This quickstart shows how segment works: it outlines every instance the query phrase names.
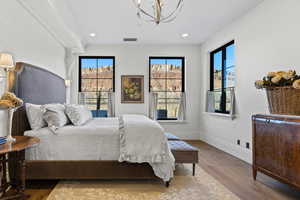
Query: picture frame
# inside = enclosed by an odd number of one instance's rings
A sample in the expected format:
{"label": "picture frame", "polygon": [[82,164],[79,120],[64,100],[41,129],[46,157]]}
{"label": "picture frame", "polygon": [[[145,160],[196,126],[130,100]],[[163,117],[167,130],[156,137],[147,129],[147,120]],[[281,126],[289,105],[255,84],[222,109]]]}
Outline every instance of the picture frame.
{"label": "picture frame", "polygon": [[142,75],[122,75],[121,78],[121,103],[132,104],[143,104],[144,102],[144,76]]}

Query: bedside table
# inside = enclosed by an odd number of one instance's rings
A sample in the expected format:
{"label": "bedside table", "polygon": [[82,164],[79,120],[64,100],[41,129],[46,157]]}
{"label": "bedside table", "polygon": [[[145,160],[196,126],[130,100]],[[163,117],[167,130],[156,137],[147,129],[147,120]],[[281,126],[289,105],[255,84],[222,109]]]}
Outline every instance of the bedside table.
{"label": "bedside table", "polygon": [[[25,160],[23,152],[28,148],[32,147],[38,144],[40,141],[37,137],[21,136],[15,136],[16,142],[7,142],[6,144],[0,145],[0,168],[1,172],[0,174],[1,178],[1,182],[0,191],[1,195],[0,200],[19,199],[25,199],[30,197],[23,192],[25,191],[26,165]],[[18,179],[13,182],[7,180],[7,174],[9,177],[9,170],[7,169],[7,165],[8,161],[10,164],[14,162],[14,167],[16,167],[16,172]],[[15,154],[14,159],[10,159],[10,154]],[[15,189],[12,193],[11,189]]]}

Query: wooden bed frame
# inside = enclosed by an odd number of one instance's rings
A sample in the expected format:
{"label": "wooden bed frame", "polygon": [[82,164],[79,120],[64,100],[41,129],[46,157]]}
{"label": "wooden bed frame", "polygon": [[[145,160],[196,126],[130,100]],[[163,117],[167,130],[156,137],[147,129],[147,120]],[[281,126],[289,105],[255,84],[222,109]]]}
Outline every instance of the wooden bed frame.
{"label": "wooden bed frame", "polygon": [[[39,179],[158,179],[155,175],[150,165],[146,163],[141,164],[113,161],[98,161],[94,160],[88,161],[38,161],[40,160],[32,161],[27,160],[26,163],[26,180]],[[65,93],[65,80],[58,76],[44,69],[24,63],[17,63],[16,72],[10,74],[11,90],[19,97],[23,99],[25,103],[41,104],[54,103],[65,103],[66,98]],[[16,111],[13,118],[12,134],[15,136],[20,136],[24,134],[24,131],[30,130],[29,123],[26,114],[25,107],[23,106]],[[17,170],[11,170],[11,175],[13,179],[18,175],[14,172]],[[24,152],[22,156],[26,156]],[[12,159],[15,155],[11,155]],[[169,182],[165,184],[168,186]],[[13,166],[12,169],[16,169]]]}

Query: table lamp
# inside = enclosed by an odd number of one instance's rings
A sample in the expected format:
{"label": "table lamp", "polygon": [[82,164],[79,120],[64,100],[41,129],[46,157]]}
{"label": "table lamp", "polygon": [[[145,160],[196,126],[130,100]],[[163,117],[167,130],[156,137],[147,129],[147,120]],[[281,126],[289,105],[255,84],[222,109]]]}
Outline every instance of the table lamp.
{"label": "table lamp", "polygon": [[[9,85],[8,75],[8,71],[13,68],[14,68],[14,62],[13,57],[11,54],[5,53],[0,53],[0,68],[4,68],[4,69],[6,73],[6,91],[8,91]],[[9,109],[8,110],[8,124],[7,129],[8,127],[7,141],[12,142],[16,140],[11,135],[13,112],[18,108],[11,108]]]}
{"label": "table lamp", "polygon": [[5,53],[0,53],[0,68],[4,68],[4,69],[6,73],[6,89],[7,91],[9,86],[8,79],[8,71],[13,68],[14,68],[14,63],[13,56],[11,54]]}

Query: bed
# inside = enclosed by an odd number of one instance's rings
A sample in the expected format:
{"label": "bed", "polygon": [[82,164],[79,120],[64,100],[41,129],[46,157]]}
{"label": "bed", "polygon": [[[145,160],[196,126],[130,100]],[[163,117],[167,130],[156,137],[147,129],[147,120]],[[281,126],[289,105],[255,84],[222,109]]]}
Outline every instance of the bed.
{"label": "bed", "polygon": [[[158,179],[154,174],[152,167],[147,163],[139,163],[120,162],[117,160],[118,154],[116,148],[120,145],[116,142],[114,143],[109,143],[105,148],[110,151],[116,151],[115,153],[106,154],[84,155],[78,155],[78,149],[87,147],[70,148],[64,147],[68,150],[66,154],[57,153],[55,156],[51,155],[47,157],[39,155],[44,152],[38,150],[34,151],[33,149],[28,151],[22,155],[26,158],[26,180],[43,179]],[[66,100],[66,91],[64,79],[53,73],[41,68],[25,63],[17,63],[16,72],[10,74],[10,79],[11,90],[19,97],[23,99],[25,103],[40,104],[59,103],[63,104]],[[14,113],[12,132],[13,136],[28,135],[37,135],[30,129],[24,105]],[[14,163],[11,162],[12,167],[11,173],[12,179],[16,178]],[[101,139],[97,138],[97,140],[102,141],[102,145],[108,144],[104,134]],[[50,130],[46,129],[38,133],[41,138],[43,134],[52,136],[46,132]],[[109,121],[105,122],[105,119],[95,119],[102,120],[101,123],[116,123],[113,118]],[[63,127],[70,133],[72,132],[72,127]],[[95,150],[96,146],[90,145],[90,148]],[[166,185],[169,186],[169,181],[166,181]],[[63,149],[58,149],[58,151],[63,151]],[[57,148],[63,148],[63,145]],[[17,155],[11,155],[12,158]],[[118,135],[113,136],[118,138]]]}

